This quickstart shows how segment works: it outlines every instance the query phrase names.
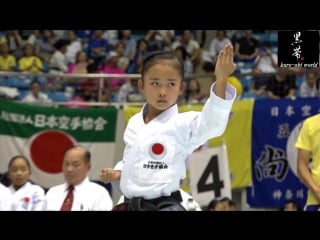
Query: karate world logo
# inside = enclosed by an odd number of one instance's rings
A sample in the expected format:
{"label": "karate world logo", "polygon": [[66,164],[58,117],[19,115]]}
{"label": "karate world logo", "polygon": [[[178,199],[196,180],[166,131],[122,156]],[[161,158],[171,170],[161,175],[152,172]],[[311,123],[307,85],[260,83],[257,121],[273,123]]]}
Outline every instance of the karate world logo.
{"label": "karate world logo", "polygon": [[297,30],[293,31],[278,31],[278,67],[296,67],[315,68],[319,67],[319,31],[311,30],[304,30],[302,31]]}

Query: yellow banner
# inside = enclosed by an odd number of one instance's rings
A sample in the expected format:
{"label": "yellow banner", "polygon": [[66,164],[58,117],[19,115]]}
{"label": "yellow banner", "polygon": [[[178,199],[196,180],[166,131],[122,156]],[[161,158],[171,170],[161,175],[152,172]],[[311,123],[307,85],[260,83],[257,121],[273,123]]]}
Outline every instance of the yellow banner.
{"label": "yellow banner", "polygon": [[231,178],[231,185],[232,189],[246,187],[250,185],[252,181],[251,172],[251,138],[252,120],[254,100],[250,99],[243,99],[243,100],[235,102],[233,106],[230,119],[227,128],[225,132],[222,136],[210,140],[209,143],[210,147],[218,146],[225,142],[227,149],[230,170]]}
{"label": "yellow banner", "polygon": [[130,118],[141,110],[142,106],[125,106],[123,110],[124,110],[124,116],[125,124],[126,126]]}

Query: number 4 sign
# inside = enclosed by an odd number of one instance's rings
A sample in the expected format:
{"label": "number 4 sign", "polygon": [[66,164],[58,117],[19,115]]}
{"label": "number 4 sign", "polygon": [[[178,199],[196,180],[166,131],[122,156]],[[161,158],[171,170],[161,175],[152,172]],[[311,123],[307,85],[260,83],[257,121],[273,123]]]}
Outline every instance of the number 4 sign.
{"label": "number 4 sign", "polygon": [[221,147],[210,148],[192,153],[188,159],[189,162],[190,180],[191,193],[195,200],[202,206],[206,206],[212,199],[217,198],[227,197],[231,198],[231,193],[230,174],[227,153],[225,145],[219,146]]}

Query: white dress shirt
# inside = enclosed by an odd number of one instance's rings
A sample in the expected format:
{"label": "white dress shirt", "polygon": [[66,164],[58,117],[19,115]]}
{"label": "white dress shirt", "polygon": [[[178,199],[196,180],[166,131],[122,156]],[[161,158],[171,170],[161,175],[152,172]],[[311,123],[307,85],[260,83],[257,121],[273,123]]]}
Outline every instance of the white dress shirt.
{"label": "white dress shirt", "polygon": [[128,198],[138,197],[142,197],[146,199],[151,199],[163,196],[168,196],[173,192],[178,190],[180,185],[180,180],[184,178],[186,173],[185,159],[198,147],[210,139],[222,135],[225,131],[232,106],[236,96],[236,89],[231,85],[227,83],[226,95],[226,99],[222,99],[214,94],[215,84],[212,84],[210,96],[206,102],[201,112],[193,111],[178,113],[178,108],[177,103],[160,114],[146,125],[142,114],[147,110],[147,105],[144,105],[142,111],[133,116],[129,121],[124,134],[125,147],[123,160],[116,165],[115,169],[122,170],[120,181],[120,187],[121,193]]}
{"label": "white dress shirt", "polygon": [[[75,185],[73,193],[74,197],[71,211],[108,211],[112,210],[113,202],[107,189],[100,185],[94,182],[90,181],[87,176],[81,184]],[[44,210],[53,211],[59,211],[68,192],[68,185],[65,183],[55,186],[51,187],[46,194],[45,199]]]}
{"label": "white dress shirt", "polygon": [[45,103],[52,102],[51,99],[49,99],[48,95],[44,93],[40,93],[39,92],[38,97],[36,97],[30,92],[29,94],[25,96],[22,100],[23,102],[36,103]]}

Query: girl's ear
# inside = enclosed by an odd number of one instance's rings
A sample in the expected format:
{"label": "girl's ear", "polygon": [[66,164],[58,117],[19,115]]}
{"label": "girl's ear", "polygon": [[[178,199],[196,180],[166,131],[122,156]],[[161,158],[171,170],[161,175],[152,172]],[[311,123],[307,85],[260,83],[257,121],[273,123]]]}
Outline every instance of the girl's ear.
{"label": "girl's ear", "polygon": [[139,78],[138,81],[138,89],[141,91],[143,91],[144,87],[144,84],[141,78]]}
{"label": "girl's ear", "polygon": [[185,90],[186,86],[185,81],[182,81],[179,92],[179,96],[182,96]]}

